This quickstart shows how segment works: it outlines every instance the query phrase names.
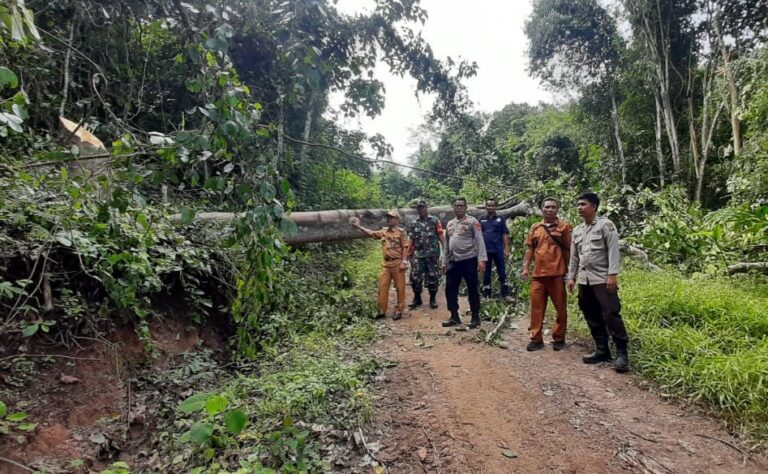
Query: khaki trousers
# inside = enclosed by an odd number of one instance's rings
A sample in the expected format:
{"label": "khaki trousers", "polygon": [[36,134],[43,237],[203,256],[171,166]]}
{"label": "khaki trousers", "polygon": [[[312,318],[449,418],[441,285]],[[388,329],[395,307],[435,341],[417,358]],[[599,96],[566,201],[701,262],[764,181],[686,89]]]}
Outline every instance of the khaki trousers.
{"label": "khaki trousers", "polygon": [[379,276],[378,287],[379,291],[378,296],[378,309],[380,314],[385,314],[388,306],[390,282],[393,282],[397,293],[397,301],[395,309],[396,313],[403,313],[405,299],[406,269],[400,269],[400,263],[398,260],[396,264],[391,266],[383,265]]}
{"label": "khaki trousers", "polygon": [[556,317],[552,333],[552,338],[555,342],[564,341],[567,327],[567,298],[563,276],[555,276],[551,277],[536,277],[532,279],[530,290],[531,306],[530,312],[531,316],[530,326],[531,334],[531,341],[538,342],[543,342],[543,326],[548,298],[551,299],[556,310]]}

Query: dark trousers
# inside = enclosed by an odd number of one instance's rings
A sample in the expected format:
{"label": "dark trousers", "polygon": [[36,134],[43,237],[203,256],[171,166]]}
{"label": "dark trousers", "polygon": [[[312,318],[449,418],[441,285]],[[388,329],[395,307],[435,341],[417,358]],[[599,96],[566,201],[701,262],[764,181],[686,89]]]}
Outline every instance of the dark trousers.
{"label": "dark trousers", "polygon": [[620,314],[621,304],[617,292],[607,291],[605,283],[595,285],[579,285],[578,304],[584,315],[592,336],[597,341],[607,341],[609,334],[618,348],[627,348],[628,338],[624,323]]}
{"label": "dark trousers", "polygon": [[453,313],[459,310],[458,296],[461,280],[464,279],[467,287],[470,307],[472,315],[472,319],[479,319],[480,297],[478,286],[478,259],[476,257],[456,262],[449,262],[446,271],[446,290],[447,309]]}
{"label": "dark trousers", "polygon": [[487,253],[488,260],[485,268],[483,284],[483,292],[484,296],[488,297],[492,294],[491,287],[492,268],[495,263],[498,274],[501,290],[501,296],[505,297],[509,295],[509,289],[507,285],[507,278],[505,265],[504,253]]}

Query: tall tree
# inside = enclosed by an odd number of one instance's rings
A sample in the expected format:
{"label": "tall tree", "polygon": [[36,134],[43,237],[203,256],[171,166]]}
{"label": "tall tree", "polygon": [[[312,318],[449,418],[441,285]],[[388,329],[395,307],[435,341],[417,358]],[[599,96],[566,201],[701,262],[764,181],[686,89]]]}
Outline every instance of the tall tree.
{"label": "tall tree", "polygon": [[610,121],[621,168],[621,181],[625,184],[627,167],[620,127],[616,91],[621,60],[621,39],[617,32],[615,21],[605,9],[595,0],[536,0],[531,15],[526,24],[525,29],[530,42],[529,56],[531,73],[553,86],[575,89],[583,92],[595,84],[600,84],[608,92],[610,106]]}
{"label": "tall tree", "polygon": [[695,9],[695,0],[624,0],[624,5],[628,13],[634,36],[646,49],[651,65],[661,113],[668,141],[675,173],[678,179],[682,177],[683,171],[682,153],[679,136],[677,118],[679,114],[679,107],[675,100],[681,95],[690,65],[688,61],[693,36],[691,16]]}

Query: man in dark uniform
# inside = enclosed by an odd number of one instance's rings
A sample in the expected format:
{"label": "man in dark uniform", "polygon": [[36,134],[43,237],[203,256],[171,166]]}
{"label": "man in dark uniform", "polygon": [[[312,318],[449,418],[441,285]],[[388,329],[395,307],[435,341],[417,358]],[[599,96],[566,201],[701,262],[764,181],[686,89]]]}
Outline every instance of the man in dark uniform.
{"label": "man in dark uniform", "polygon": [[486,215],[479,219],[481,226],[488,259],[484,274],[483,287],[483,296],[487,298],[492,294],[491,284],[493,264],[495,264],[498,274],[501,290],[501,296],[506,302],[511,302],[507,280],[505,264],[506,260],[509,256],[509,231],[507,227],[505,218],[496,215],[497,203],[496,199],[488,199],[486,202]]}
{"label": "man in dark uniform", "polygon": [[417,200],[416,205],[418,214],[417,218],[409,222],[407,228],[411,243],[411,266],[410,281],[414,295],[414,299],[408,308],[413,309],[422,305],[422,291],[425,280],[430,296],[429,304],[432,309],[437,308],[436,294],[438,290],[440,275],[440,263],[445,241],[442,225],[438,217],[428,215],[428,207],[425,200]]}
{"label": "man in dark uniform", "polygon": [[595,351],[583,357],[583,363],[592,364],[612,360],[608,342],[609,335],[616,345],[617,356],[614,362],[614,369],[618,372],[626,372],[629,368],[627,347],[628,337],[620,312],[621,304],[617,293],[618,289],[617,278],[620,266],[619,237],[615,225],[608,219],[596,216],[600,201],[596,193],[588,192],[578,196],[578,212],[584,221],[573,230],[567,288],[572,293],[577,282],[579,287],[578,301],[595,343]]}

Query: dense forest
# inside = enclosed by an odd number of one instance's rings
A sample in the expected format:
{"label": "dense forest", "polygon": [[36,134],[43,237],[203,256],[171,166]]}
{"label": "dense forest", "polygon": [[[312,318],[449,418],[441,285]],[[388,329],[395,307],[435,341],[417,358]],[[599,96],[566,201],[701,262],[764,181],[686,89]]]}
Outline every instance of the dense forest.
{"label": "dense forest", "polygon": [[[583,190],[594,190],[604,198],[599,211],[615,222],[626,245],[647,254],[647,261],[628,262],[622,288],[636,371],[665,393],[717,413],[733,432],[759,445],[768,439],[768,62],[768,2],[743,0],[536,0],[526,22],[528,73],[568,100],[558,105],[513,103],[489,114],[475,110],[464,83],[478,72],[476,63],[437,57],[420,32],[429,17],[417,0],[376,0],[368,13],[347,15],[327,0],[48,0],[3,0],[0,4],[0,434],[1,453],[31,472],[64,472],[12,454],[33,443],[45,408],[23,396],[45,370],[64,370],[55,356],[100,342],[121,358],[115,335],[128,328],[142,355],[122,356],[119,389],[128,393],[125,425],[133,423],[131,404],[147,406],[153,420],[143,441],[131,444],[129,427],[113,426],[90,467],[77,458],[69,470],[97,468],[112,472],[327,472],[334,429],[350,434],[375,416],[369,383],[387,364],[363,351],[378,335],[371,317],[378,249],[359,244],[288,246],[284,238],[297,232],[291,212],[406,207],[417,197],[445,206],[458,194],[477,204],[489,198],[538,206],[542,197],[557,196],[563,203],[562,216],[577,224],[574,201]],[[343,117],[378,116],[385,106],[384,84],[374,71],[383,62],[393,74],[414,78],[419,94],[435,97],[434,108],[414,133],[419,145],[406,167],[393,162],[387,138],[342,127]],[[158,323],[172,318],[187,326],[214,328],[219,345],[185,352],[181,360],[160,362]],[[513,272],[519,272],[525,235],[536,215],[510,221]],[[229,224],[200,222],[199,212],[233,212]],[[485,310],[492,320],[504,309],[490,301]],[[334,111],[329,102],[332,93],[343,93],[343,103]],[[524,303],[527,285],[516,282],[517,297]],[[132,463],[121,461],[119,444]]]}

